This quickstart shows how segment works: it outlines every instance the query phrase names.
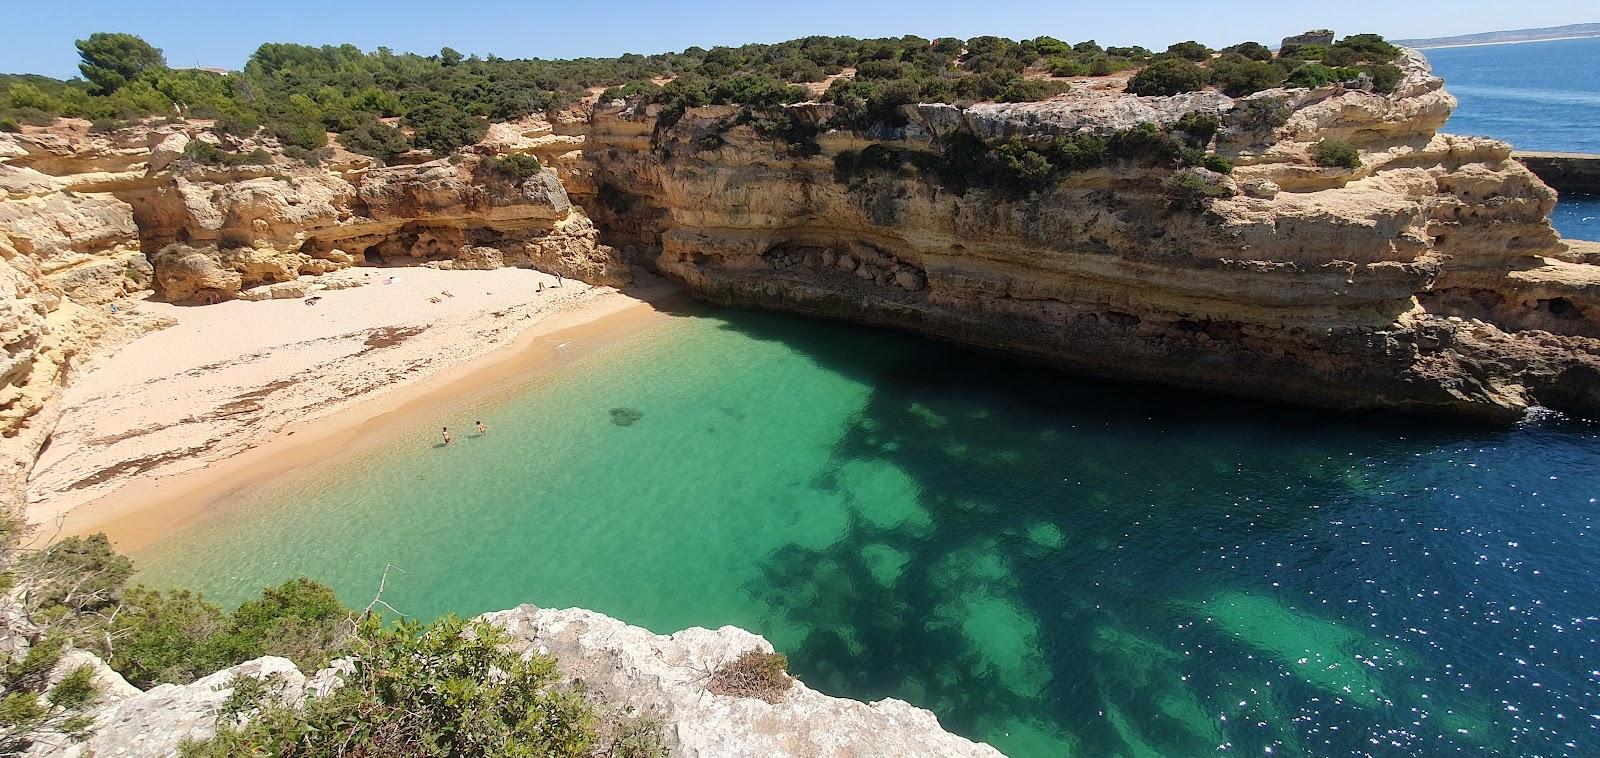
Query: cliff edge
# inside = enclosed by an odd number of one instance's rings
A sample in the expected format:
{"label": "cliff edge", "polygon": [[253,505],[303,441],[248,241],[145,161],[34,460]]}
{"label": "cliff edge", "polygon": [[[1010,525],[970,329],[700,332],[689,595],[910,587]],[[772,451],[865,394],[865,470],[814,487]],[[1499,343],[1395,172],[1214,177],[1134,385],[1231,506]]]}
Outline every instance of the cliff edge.
{"label": "cliff edge", "polygon": [[[692,109],[668,125],[651,109],[604,103],[572,133],[584,136],[583,160],[571,168],[567,186],[619,244],[649,249],[655,265],[712,302],[885,325],[1113,378],[1131,378],[1330,407],[1426,411],[1507,420],[1537,404],[1584,416],[1600,412],[1600,268],[1595,245],[1562,241],[1547,221],[1557,195],[1512,157],[1505,142],[1437,133],[1456,104],[1420,54],[1408,50],[1396,61],[1404,76],[1391,94],[1353,85],[1270,90],[1237,99],[1209,91],[1139,98],[1102,79],[1084,79],[1065,94],[1039,103],[909,106],[904,127],[869,131],[821,130],[807,152],[729,106]],[[1215,118],[1217,133],[1192,140],[1232,163],[1231,175],[1130,156],[1056,174],[1023,190],[983,182],[988,164],[951,153],[963,139],[989,146],[989,161],[1020,160],[1024,172],[1053,139],[1101,135],[1115,146],[1145,123],[1177,135],[1196,116]],[[786,109],[796,124],[825,122],[834,106],[809,104]],[[1354,149],[1345,165],[1327,165],[1318,152],[1339,142]]]}
{"label": "cliff edge", "polygon": [[[716,693],[707,685],[712,671],[751,650],[772,651],[764,638],[729,625],[716,630],[693,628],[662,636],[591,611],[542,609],[527,605],[481,617],[509,633],[514,651],[556,656],[564,681],[581,686],[605,702],[660,720],[664,745],[676,756],[699,758],[734,756],[835,756],[908,755],[960,758],[999,758],[998,750],[945,732],[932,713],[891,698],[869,704],[828,696],[810,689],[798,680],[776,701]],[[307,676],[285,658],[265,657],[234,666],[186,685],[163,685],[141,692],[90,655],[77,650],[60,664],[63,671],[86,663],[96,665],[101,701],[95,705],[93,735],[81,744],[37,744],[31,755],[142,758],[174,754],[182,740],[211,737],[239,677],[277,679],[280,696],[293,703],[340,686],[338,665]]]}

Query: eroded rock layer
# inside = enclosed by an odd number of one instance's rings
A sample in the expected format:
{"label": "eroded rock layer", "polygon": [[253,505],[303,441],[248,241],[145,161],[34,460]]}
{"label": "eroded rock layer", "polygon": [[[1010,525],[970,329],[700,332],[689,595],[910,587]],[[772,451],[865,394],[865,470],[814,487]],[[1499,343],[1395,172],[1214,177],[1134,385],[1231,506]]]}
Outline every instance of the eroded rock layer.
{"label": "eroded rock layer", "polygon": [[[546,155],[614,242],[650,250],[656,266],[712,302],[886,325],[1095,373],[1345,408],[1398,408],[1513,419],[1534,403],[1587,415],[1600,411],[1600,312],[1593,297],[1600,273],[1588,249],[1561,240],[1546,221],[1556,196],[1495,141],[1437,134],[1456,103],[1418,54],[1407,53],[1404,80],[1392,96],[1341,87],[1270,91],[1237,101],[1215,92],[1140,99],[1090,80],[1062,98],[1037,103],[915,106],[906,127],[872,134],[825,131],[809,157],[760,132],[732,107],[695,108],[665,128],[651,113],[603,103],[587,123],[555,128],[585,138],[579,159]],[[1224,126],[1213,148],[1238,166],[1230,177],[1192,170],[1216,192],[1200,209],[1175,209],[1167,188],[1172,168],[1126,163],[1072,173],[1042,191],[1024,195],[979,187],[959,188],[912,163],[844,181],[834,172],[837,155],[874,144],[932,155],[958,131],[988,139],[1112,132],[1146,122],[1169,127],[1192,111],[1218,115]],[[1346,140],[1360,149],[1360,168],[1322,168],[1310,156],[1324,139]],[[1290,111],[1278,127],[1250,123],[1254,106],[1278,98]],[[798,121],[824,119],[832,106],[792,106]]]}
{"label": "eroded rock layer", "polygon": [[[143,126],[97,135],[78,123],[0,136],[0,346],[0,507],[20,505],[27,471],[56,421],[55,398],[78,362],[163,324],[117,303],[143,291],[173,302],[196,303],[292,296],[297,280],[363,264],[476,268],[527,265],[597,284],[622,285],[630,278],[626,265],[597,239],[597,231],[550,170],[523,175],[498,172],[474,154],[420,164],[374,167],[367,158],[340,151],[316,166],[287,158],[269,142],[260,164],[218,167],[196,162],[186,150],[194,140],[221,142],[202,122]],[[238,156],[263,146],[248,141],[229,145]]]}
{"label": "eroded rock layer", "polygon": [[[339,149],[315,166],[285,157],[275,144],[218,136],[201,123],[160,124],[97,134],[70,124],[0,136],[0,442],[5,502],[18,502],[21,478],[53,424],[52,401],[75,361],[158,325],[114,305],[141,290],[178,303],[290,295],[293,281],[361,263],[483,268],[525,264],[594,283],[621,284],[629,273],[620,248],[716,303],[880,324],[1093,373],[1345,408],[1401,408],[1511,420],[1534,403],[1593,417],[1600,407],[1600,245],[1562,241],[1547,222],[1556,196],[1496,141],[1439,134],[1455,103],[1418,53],[1405,54],[1404,79],[1392,95],[1341,86],[1270,91],[1235,100],[1215,91],[1143,98],[1125,94],[1117,77],[1083,79],[1064,95],[1038,103],[909,106],[902,128],[833,129],[833,105],[806,104],[764,114],[715,105],[670,115],[618,101],[492,126],[485,140],[450,159],[382,167]],[[928,164],[960,139],[989,141],[1109,133],[1147,123],[1168,129],[1195,112],[1217,116],[1223,127],[1208,147],[1234,164],[1232,175],[1124,159],[1066,173],[1029,192],[1007,191]],[[874,146],[914,159],[852,176],[836,170],[839,156]],[[1312,159],[1316,145],[1332,138],[1359,148],[1359,168],[1326,168]],[[220,144],[235,156],[266,148],[261,165],[201,165],[195,140]],[[535,154],[546,168],[530,175],[500,171],[485,156]],[[1175,178],[1205,194],[1201,201],[1174,203]]]}

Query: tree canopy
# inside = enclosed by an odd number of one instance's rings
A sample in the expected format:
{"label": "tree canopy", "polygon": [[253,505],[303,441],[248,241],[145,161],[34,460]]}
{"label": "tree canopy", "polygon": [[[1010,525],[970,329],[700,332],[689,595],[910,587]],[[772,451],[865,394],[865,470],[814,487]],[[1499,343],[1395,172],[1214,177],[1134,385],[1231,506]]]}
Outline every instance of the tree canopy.
{"label": "tree canopy", "polygon": [[109,95],[138,78],[144,71],[166,68],[166,62],[161,50],[154,47],[141,38],[131,34],[97,32],[75,43],[82,59],[79,68],[84,77],[95,86],[97,94]]}
{"label": "tree canopy", "polygon": [[[442,155],[481,138],[489,123],[561,108],[602,90],[602,100],[620,97],[661,104],[665,125],[689,107],[720,103],[765,108],[806,100],[814,94],[795,85],[831,81],[819,99],[840,106],[839,125],[861,128],[902,123],[901,105],[918,102],[1031,101],[1053,97],[1069,85],[1057,77],[1100,76],[1140,68],[1127,90],[1140,95],[1170,95],[1214,86],[1235,97],[1279,86],[1315,86],[1364,78],[1380,91],[1392,91],[1402,77],[1391,62],[1399,50],[1375,35],[1353,35],[1331,46],[1300,46],[1275,55],[1260,43],[1234,45],[1218,55],[1196,42],[1180,42],[1159,55],[1141,47],[1103,47],[1093,40],[1071,44],[1049,35],[1021,41],[992,36],[928,39],[910,36],[871,39],[813,36],[772,44],[687,49],[677,53],[557,60],[467,56],[449,47],[429,56],[378,49],[274,43],[261,44],[239,73],[167,68],[160,50],[132,34],[96,33],[78,42],[84,79],[61,81],[39,76],[0,75],[0,130],[47,124],[56,116],[84,117],[109,128],[125,120],[160,115],[217,119],[216,131],[241,139],[264,133],[299,151],[316,151],[336,132],[343,146],[387,161],[414,145]],[[409,135],[393,130],[396,117]]]}

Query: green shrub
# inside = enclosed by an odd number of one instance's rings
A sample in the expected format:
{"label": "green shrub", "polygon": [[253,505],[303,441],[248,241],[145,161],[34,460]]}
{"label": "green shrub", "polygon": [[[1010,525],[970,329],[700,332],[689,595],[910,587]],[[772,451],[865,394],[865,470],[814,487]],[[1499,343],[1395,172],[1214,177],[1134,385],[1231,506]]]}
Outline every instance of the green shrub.
{"label": "green shrub", "polygon": [[860,81],[841,79],[833,81],[821,100],[837,105],[833,123],[846,128],[867,129],[877,125],[892,127],[903,126],[907,121],[902,106],[916,103],[921,97],[921,87],[915,82],[907,80],[877,81]]}
{"label": "green shrub", "polygon": [[771,76],[757,75],[744,75],[713,83],[708,92],[711,104],[740,104],[756,108],[769,108],[804,101],[806,96],[801,88],[789,85]]}
{"label": "green shrub", "polygon": [[514,153],[499,157],[493,156],[486,157],[483,162],[483,167],[492,174],[513,180],[520,183],[542,172],[543,167],[536,156],[524,153]]}
{"label": "green shrub", "polygon": [[1188,135],[1195,142],[1202,146],[1208,143],[1220,128],[1221,122],[1217,115],[1195,111],[1191,111],[1183,115],[1174,125],[1175,129]]}
{"label": "green shrub", "polygon": [[1328,50],[1327,46],[1306,44],[1308,45],[1286,45],[1279,49],[1279,58],[1306,61],[1321,61]]}
{"label": "green shrub", "polygon": [[272,156],[263,149],[257,148],[248,153],[233,153],[205,141],[194,139],[189,142],[184,151],[185,156],[198,163],[206,165],[225,166],[266,165],[272,163]]}
{"label": "green shrub", "polygon": [[15,118],[11,117],[0,118],[0,132],[16,133],[21,131],[21,126]]}
{"label": "green shrub", "polygon": [[1236,54],[1227,54],[1211,63],[1212,82],[1226,94],[1232,97],[1242,97],[1257,92],[1282,86],[1287,76],[1283,68],[1271,62],[1252,60]]}
{"label": "green shrub", "polygon": [[807,157],[821,154],[821,145],[816,141],[823,128],[819,124],[802,117],[796,112],[785,110],[781,111],[746,112],[745,117],[757,134],[766,139],[783,142],[789,155],[796,157]]}
{"label": "green shrub", "polygon": [[86,537],[69,537],[23,558],[21,568],[36,578],[32,587],[34,601],[45,617],[52,618],[65,614],[75,614],[99,611],[114,606],[121,596],[121,590],[133,572],[132,560],[115,552],[105,534],[99,533]]}
{"label": "green shrub", "polygon": [[1262,134],[1287,124],[1293,112],[1284,98],[1278,97],[1262,97],[1237,102],[1234,108],[1224,114],[1224,123],[1230,128],[1249,134]]}
{"label": "green shrub", "polygon": [[102,134],[116,131],[127,127],[131,125],[130,121],[124,119],[114,118],[102,118],[92,120],[89,129],[90,133]]}
{"label": "green shrub", "polygon": [[38,737],[49,732],[59,732],[81,740],[92,721],[80,711],[92,703],[97,695],[93,668],[87,665],[76,667],[53,686],[47,687],[50,674],[59,663],[64,647],[63,638],[50,635],[35,642],[20,661],[12,660],[5,665],[0,681],[0,753],[15,756],[27,751]]}
{"label": "green shrub", "polygon": [[1170,161],[1178,157],[1183,147],[1175,137],[1163,131],[1153,123],[1146,122],[1129,129],[1119,131],[1113,134],[1108,141],[1109,154],[1114,158],[1122,160],[1142,160],[1156,162]]}
{"label": "green shrub", "polygon": [[1386,42],[1382,36],[1374,34],[1358,34],[1348,36],[1336,43],[1334,47],[1350,51],[1361,61],[1376,63],[1386,63],[1392,61],[1400,55],[1401,51],[1398,47]]}
{"label": "green shrub", "polygon": [[1179,58],[1166,58],[1156,62],[1138,72],[1128,83],[1126,90],[1131,93],[1142,96],[1169,96],[1203,89],[1209,80],[1209,71],[1189,61]]}
{"label": "green shrub", "polygon": [[1213,153],[1208,153],[1203,158],[1199,164],[1201,167],[1224,174],[1231,174],[1234,168],[1233,163],[1228,159],[1220,155]]}
{"label": "green shrub", "polygon": [[20,107],[12,110],[11,116],[21,124],[33,126],[51,126],[55,121],[55,116],[49,112],[33,107]]}
{"label": "green shrub", "polygon": [[213,125],[212,130],[220,135],[228,135],[243,139],[252,138],[260,128],[260,121],[254,113],[248,111],[236,109],[231,109],[218,116]]}
{"label": "green shrub", "polygon": [[427,626],[407,621],[386,628],[369,619],[352,643],[355,671],[346,677],[344,686],[325,697],[309,699],[301,709],[278,704],[269,692],[257,692],[259,713],[244,726],[223,726],[211,740],[183,744],[180,754],[191,757],[248,755],[265,756],[310,755],[567,756],[587,754],[593,742],[594,714],[580,695],[560,686],[554,660],[537,654],[525,658],[507,649],[507,633],[484,622],[465,623],[451,616]]}
{"label": "green shrub", "polygon": [[1342,168],[1355,169],[1360,167],[1362,163],[1358,149],[1348,142],[1336,139],[1324,139],[1317,144],[1313,151],[1313,159],[1318,166],[1332,168]]}
{"label": "green shrub", "polygon": [[1187,41],[1174,44],[1167,49],[1165,54],[1192,61],[1203,61],[1209,59],[1213,51],[1204,45],[1194,41]]}
{"label": "green shrub", "polygon": [[1222,53],[1232,53],[1240,55],[1248,59],[1258,61],[1266,61],[1272,59],[1273,55],[1272,51],[1263,44],[1255,42],[1245,42],[1222,49]]}
{"label": "green shrub", "polygon": [[848,183],[859,177],[875,172],[896,171],[906,163],[907,158],[904,151],[875,144],[858,151],[843,151],[834,158],[834,179],[841,183]]}
{"label": "green shrub", "polygon": [[856,78],[863,80],[890,80],[903,78],[906,74],[906,66],[896,61],[882,60],[863,61],[857,68]]}
{"label": "green shrub", "polygon": [[311,167],[320,166],[325,155],[329,150],[325,148],[313,150],[294,146],[288,146],[283,149],[283,153],[287,158],[300,161]]}
{"label": "green shrub", "polygon": [[286,147],[292,146],[312,150],[327,146],[327,133],[320,120],[308,120],[299,121],[276,121],[268,123],[268,130]]}
{"label": "green shrub", "polygon": [[464,111],[447,100],[435,97],[426,99],[407,111],[402,122],[412,129],[412,141],[416,146],[429,151],[437,156],[447,155],[461,147],[475,143],[487,133],[488,120]]}
{"label": "green shrub", "polygon": [[1024,79],[1019,77],[1011,81],[999,94],[996,99],[1001,102],[1034,102],[1047,99],[1068,90],[1069,86],[1064,83],[1033,79]]}
{"label": "green shrub", "polygon": [[1367,73],[1371,76],[1374,91],[1386,94],[1393,93],[1404,78],[1404,72],[1398,67],[1391,64],[1378,64],[1368,68]]}
{"label": "green shrub", "polygon": [[1308,63],[1297,68],[1288,76],[1286,84],[1291,87],[1298,87],[1315,88],[1352,80],[1360,75],[1359,71],[1348,68],[1333,68],[1317,63]]}
{"label": "green shrub", "polygon": [[369,119],[339,134],[338,143],[349,151],[373,157],[387,164],[409,149],[409,142],[402,131],[375,119]]}
{"label": "green shrub", "polygon": [[1169,208],[1176,211],[1187,211],[1196,212],[1204,209],[1206,200],[1227,196],[1226,190],[1207,181],[1204,177],[1192,172],[1179,172],[1167,178],[1163,183],[1163,192],[1167,199]]}
{"label": "green shrub", "polygon": [[156,591],[140,587],[128,590],[113,631],[120,639],[110,663],[131,682],[142,687],[168,682],[185,683],[222,668],[268,654],[287,656],[304,670],[316,670],[344,645],[348,614],[330,588],[302,577],[262,591],[262,596],[227,614],[200,595],[182,590]]}

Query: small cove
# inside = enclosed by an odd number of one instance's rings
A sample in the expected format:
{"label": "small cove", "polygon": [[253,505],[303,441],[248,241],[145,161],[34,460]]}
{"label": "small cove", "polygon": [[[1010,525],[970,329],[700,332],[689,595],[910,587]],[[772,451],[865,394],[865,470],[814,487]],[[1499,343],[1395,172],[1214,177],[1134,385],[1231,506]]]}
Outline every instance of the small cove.
{"label": "small cove", "polygon": [[[1594,568],[1600,445],[1592,426],[1546,418],[1512,428],[1454,427],[1414,419],[1337,415],[1151,387],[1084,380],[896,334],[784,317],[687,308],[656,326],[549,373],[451,404],[392,433],[391,440],[262,486],[227,494],[217,514],[137,553],[143,582],[194,587],[227,604],[240,601],[264,585],[304,573],[332,583],[348,603],[366,604],[386,563],[399,567],[384,598],[409,615],[473,614],[523,603],[592,608],[659,632],[732,623],[767,635],[809,684],[833,695],[902,698],[935,711],[947,727],[1016,755],[1171,755],[1232,750],[1327,754],[1358,752],[1431,755],[1455,749],[1574,755],[1597,750]],[[443,422],[461,432],[451,448],[433,447]],[[466,432],[480,414],[492,427],[482,439]]]}

